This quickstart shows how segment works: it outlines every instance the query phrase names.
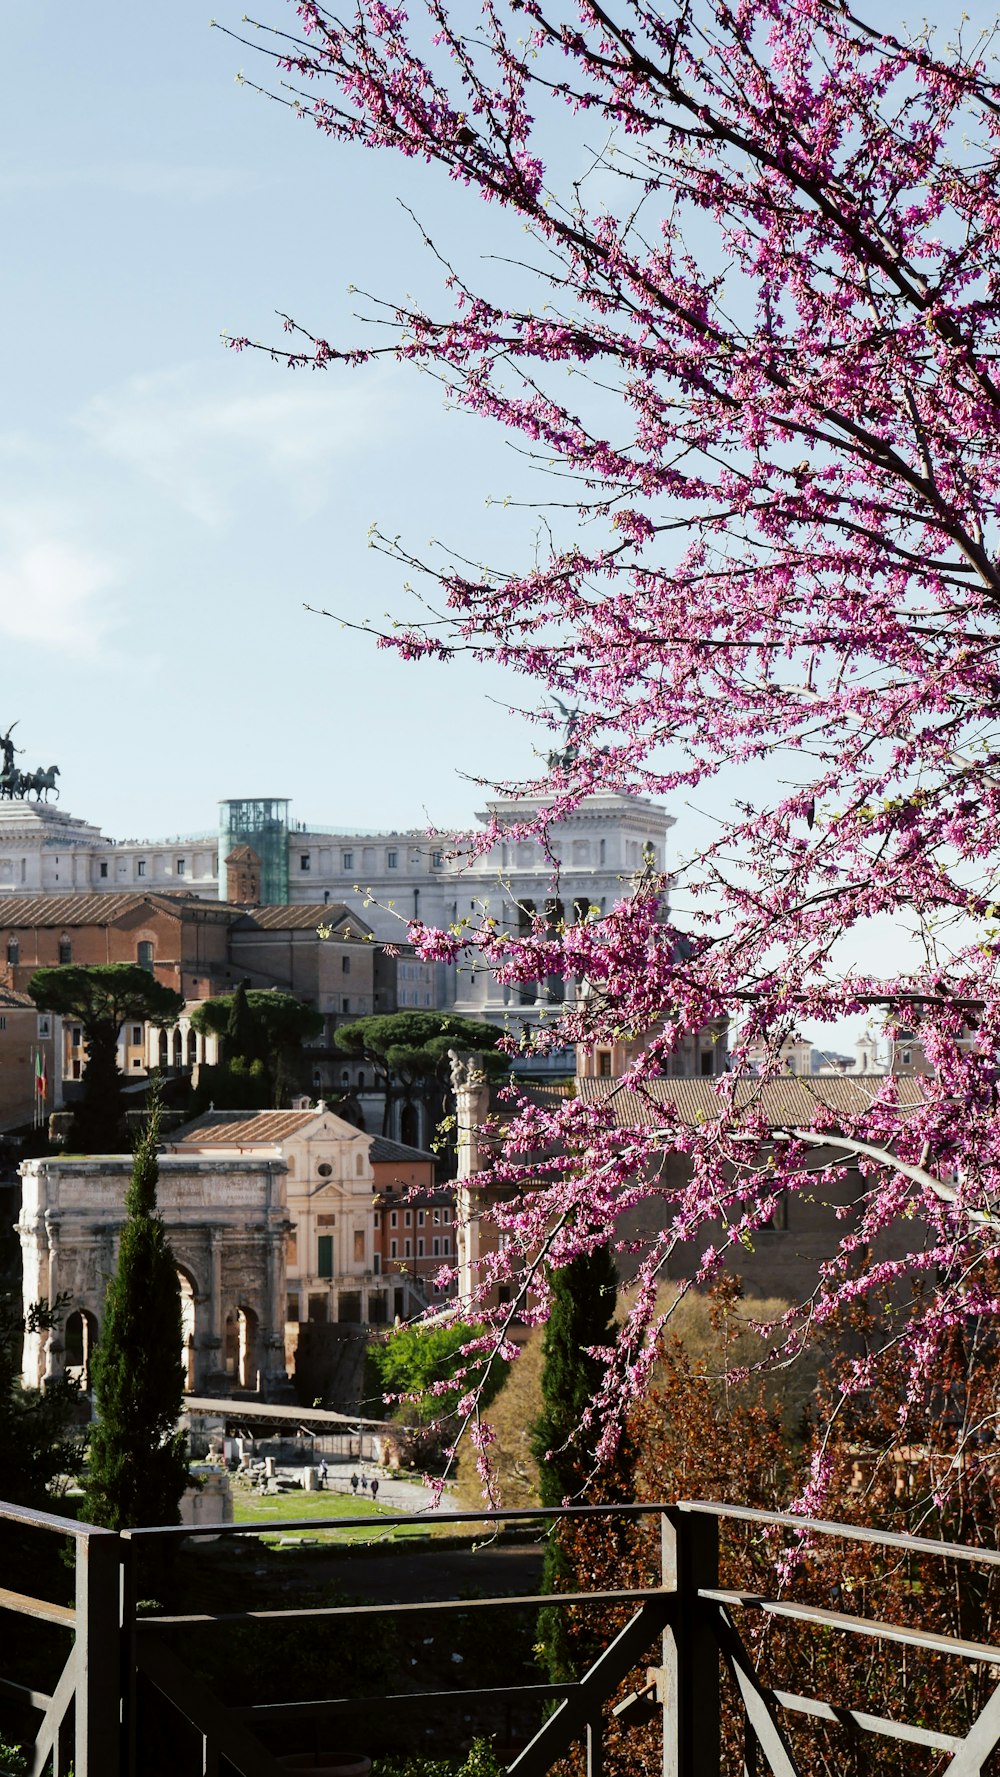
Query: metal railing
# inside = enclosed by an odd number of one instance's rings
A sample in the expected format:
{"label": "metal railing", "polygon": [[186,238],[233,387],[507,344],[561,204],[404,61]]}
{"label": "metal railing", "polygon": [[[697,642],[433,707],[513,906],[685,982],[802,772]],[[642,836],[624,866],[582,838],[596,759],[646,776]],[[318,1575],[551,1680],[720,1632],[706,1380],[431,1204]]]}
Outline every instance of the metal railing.
{"label": "metal railing", "polygon": [[[552,1711],[509,1765],[510,1777],[542,1777],[577,1741],[585,1744],[588,1777],[602,1777],[604,1736],[612,1718],[618,1731],[636,1722],[662,1722],[664,1777],[719,1777],[723,1674],[734,1684],[746,1731],[746,1767],[794,1777],[797,1770],[787,1717],[846,1724],[855,1735],[900,1741],[948,1756],[951,1777],[976,1777],[1000,1742],[1000,1683],[962,1734],[848,1707],[842,1698],[810,1697],[764,1684],[737,1624],[745,1612],[1000,1669],[1000,1646],[940,1633],[931,1625],[898,1623],[793,1600],[775,1583],[772,1595],[719,1585],[720,1524],[728,1521],[787,1542],[836,1538],[916,1558],[999,1566],[998,1551],[705,1502],[489,1513],[435,1512],[433,1527],[543,1525],[554,1520],[654,1518],[659,1523],[660,1571],[654,1584],[565,1593],[195,1612],[143,1616],[135,1604],[138,1557],[156,1557],[183,1537],[239,1538],[374,1528],[372,1518],[295,1519],[284,1523],[146,1529],[116,1534],[56,1516],[0,1504],[0,1522],[64,1536],[75,1546],[75,1605],[71,1607],[0,1587],[0,1611],[43,1621],[73,1635],[73,1645],[51,1694],[0,1676],[0,1696],[41,1714],[30,1757],[31,1777],[65,1777],[72,1757],[74,1777],[142,1777],[144,1752],[137,1744],[136,1684],[149,1685],[185,1722],[200,1748],[190,1770],[212,1777],[224,1767],[244,1777],[279,1777],[280,1766],[265,1744],[277,1725],[369,1714],[373,1721],[421,1705],[494,1703],[510,1695],[507,1687],[233,1705],[224,1703],[196,1669],[202,1637],[250,1625],[410,1620],[415,1615],[563,1608],[616,1611],[627,1619],[578,1682],[518,1686],[517,1697]],[[378,1518],[379,1533],[414,1524],[411,1516]],[[181,1659],[172,1644],[181,1630],[195,1662]],[[621,1689],[643,1667],[646,1675],[627,1698]]]}

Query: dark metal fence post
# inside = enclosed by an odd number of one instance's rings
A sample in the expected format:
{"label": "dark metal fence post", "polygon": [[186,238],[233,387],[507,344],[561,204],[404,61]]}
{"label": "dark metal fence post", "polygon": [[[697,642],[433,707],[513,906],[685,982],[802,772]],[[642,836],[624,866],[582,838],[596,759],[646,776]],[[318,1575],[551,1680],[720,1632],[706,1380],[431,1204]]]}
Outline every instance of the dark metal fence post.
{"label": "dark metal fence post", "polygon": [[76,1537],[76,1644],[75,1777],[121,1777],[121,1695],[120,1542],[115,1532],[93,1529]]}
{"label": "dark metal fence post", "polygon": [[136,1621],[138,1549],[134,1539],[126,1532],[120,1539],[121,1568],[120,1573],[121,1671],[121,1777],[137,1777],[137,1678]]}
{"label": "dark metal fence post", "polygon": [[718,1586],[719,1556],[718,1519],[713,1515],[672,1510],[661,1515],[662,1578],[664,1589],[674,1594],[674,1614],[663,1636],[663,1777],[719,1777],[721,1753],[720,1716],[720,1656],[706,1608],[697,1595],[699,1588]]}

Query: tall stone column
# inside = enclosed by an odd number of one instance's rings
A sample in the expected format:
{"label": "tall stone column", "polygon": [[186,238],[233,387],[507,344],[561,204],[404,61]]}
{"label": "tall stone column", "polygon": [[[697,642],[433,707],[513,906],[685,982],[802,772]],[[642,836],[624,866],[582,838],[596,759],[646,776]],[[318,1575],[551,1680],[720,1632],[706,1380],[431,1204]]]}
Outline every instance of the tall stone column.
{"label": "tall stone column", "polygon": [[480,1168],[480,1130],[488,1115],[489,1089],[481,1054],[450,1052],[452,1084],[456,1109],[457,1143],[456,1240],[459,1299],[469,1299],[478,1284],[481,1251],[481,1225],[482,1193],[475,1188],[474,1179]]}

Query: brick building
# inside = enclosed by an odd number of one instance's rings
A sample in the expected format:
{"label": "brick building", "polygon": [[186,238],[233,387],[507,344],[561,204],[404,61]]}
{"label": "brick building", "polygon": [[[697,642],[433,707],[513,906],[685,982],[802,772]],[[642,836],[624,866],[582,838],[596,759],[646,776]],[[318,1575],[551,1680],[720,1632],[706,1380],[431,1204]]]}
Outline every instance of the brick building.
{"label": "brick building", "polygon": [[[341,1088],[345,1058],[331,1047],[336,1024],[375,1012],[396,1010],[397,958],[387,955],[358,914],[337,903],[251,908],[187,895],[144,891],[65,895],[10,896],[0,900],[0,988],[24,996],[36,969],[67,964],[133,963],[148,969],[158,981],[183,995],[187,1010],[169,1032],[136,1024],[123,1027],[118,1060],[127,1078],[142,1078],[151,1066],[180,1071],[217,1059],[218,1044],[193,1030],[187,1008],[204,999],[231,992],[241,980],[255,988],[288,991],[324,1015],[324,1031],[309,1048],[314,1090]],[[66,1022],[57,1072],[70,1082],[81,1077],[86,1057],[82,1027]],[[349,1081],[352,1091],[371,1090],[375,1080],[355,1064]]]}
{"label": "brick building", "polygon": [[455,1263],[455,1187],[435,1185],[435,1155],[379,1136],[372,1141],[371,1156],[375,1185],[374,1215],[376,1247],[383,1276],[393,1280],[392,1312],[402,1320],[455,1293],[455,1285],[439,1286],[434,1282],[441,1268]]}
{"label": "brick building", "polygon": [[[46,1113],[61,1106],[61,1071],[58,1063],[62,1033],[60,1020],[52,1014],[40,1013],[27,995],[5,987],[0,989],[0,1131],[19,1128],[32,1121],[37,1106]],[[43,1067],[44,1095],[39,1091],[36,1071],[39,1057]]]}

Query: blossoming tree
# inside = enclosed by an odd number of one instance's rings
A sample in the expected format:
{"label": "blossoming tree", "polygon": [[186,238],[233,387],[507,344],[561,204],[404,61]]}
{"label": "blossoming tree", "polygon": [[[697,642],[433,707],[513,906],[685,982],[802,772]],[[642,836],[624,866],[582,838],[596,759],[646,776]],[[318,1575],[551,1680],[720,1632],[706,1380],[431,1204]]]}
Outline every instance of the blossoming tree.
{"label": "blossoming tree", "polygon": [[[831,1123],[822,1113],[775,1144],[765,1169],[745,1135],[769,1133],[760,1106],[734,1110],[734,1082],[748,1043],[778,1045],[797,1026],[874,1012],[918,1030],[935,1075],[905,1117],[891,1081],[834,1132],[840,1159],[860,1161],[864,1191],[808,1307],[814,1320],[915,1270],[927,1284],[903,1331],[915,1391],[949,1325],[1000,1308],[980,1277],[997,1244],[1000,1155],[995,1079],[1000,1020],[993,880],[1000,836],[1000,381],[1000,91],[984,48],[886,29],[884,6],[867,21],[845,0],[444,0],[364,0],[345,16],[306,0],[249,38],[274,64],[261,83],[331,138],[415,157],[526,224],[529,242],[516,275],[481,287],[442,258],[442,312],[376,305],[382,338],[332,341],[297,319],[271,351],[294,366],[356,365],[382,352],[434,369],[459,404],[505,428],[560,479],[546,551],[517,569],[476,572],[394,549],[439,610],[379,639],[410,657],[491,656],[578,709],[571,747],[558,756],[545,787],[555,815],[600,786],[667,795],[723,777],[744,787],[686,877],[684,932],[664,912],[664,881],[647,870],[608,916],[512,938],[491,925],[415,935],[429,957],[470,953],[510,983],[559,974],[589,983],[542,1040],[564,1045],[653,1030],[633,1076],[637,1089],[663,1072],[684,1032],[728,1018],[735,1071],[717,1083],[717,1114],[692,1129],[660,1105],[653,1128],[613,1129],[610,1109],[567,1099],[549,1114],[523,1107],[493,1175],[515,1197],[499,1206],[515,1310],[524,1306],[524,1277],[613,1239],[620,1208],[650,1191],[651,1157],[675,1148],[691,1162],[642,1258],[643,1281],[607,1389],[640,1386],[655,1324],[655,1285],[677,1243],[723,1221],[725,1241],[751,1241]],[[863,970],[852,947],[881,919],[915,934],[903,961]],[[865,1257],[879,1231],[910,1218],[908,1259],[875,1267]],[[599,178],[549,174],[584,128]]]}

